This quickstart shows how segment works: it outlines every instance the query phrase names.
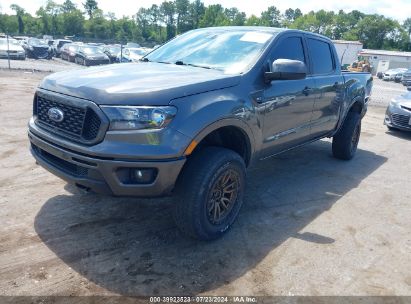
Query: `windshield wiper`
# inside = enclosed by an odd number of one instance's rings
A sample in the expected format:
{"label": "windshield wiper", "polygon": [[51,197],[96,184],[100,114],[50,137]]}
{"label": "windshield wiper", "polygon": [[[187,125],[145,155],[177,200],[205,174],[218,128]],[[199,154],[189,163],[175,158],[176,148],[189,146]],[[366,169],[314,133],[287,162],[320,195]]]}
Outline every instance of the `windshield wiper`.
{"label": "windshield wiper", "polygon": [[138,60],[142,62],[151,62],[158,63],[167,64],[171,64],[170,62],[156,61],[152,61],[145,57],[142,58]]}
{"label": "windshield wiper", "polygon": [[184,63],[183,61],[179,60],[174,63],[177,65],[182,65],[195,67],[207,69],[214,69],[211,67],[205,66],[193,64],[191,63]]}

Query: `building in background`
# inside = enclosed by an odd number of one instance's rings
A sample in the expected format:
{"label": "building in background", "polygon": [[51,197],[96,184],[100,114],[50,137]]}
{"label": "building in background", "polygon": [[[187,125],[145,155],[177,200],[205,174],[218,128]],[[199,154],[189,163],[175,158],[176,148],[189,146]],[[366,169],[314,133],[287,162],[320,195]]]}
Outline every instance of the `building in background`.
{"label": "building in background", "polygon": [[373,68],[373,73],[375,74],[379,72],[384,72],[389,69],[402,68],[411,68],[411,52],[388,51],[384,50],[378,50],[364,49],[358,54],[368,60],[371,64]]}
{"label": "building in background", "polygon": [[357,41],[336,40],[332,40],[336,48],[337,53],[340,59],[341,65],[345,67],[345,68],[358,60],[358,56],[360,52],[361,52],[363,48],[363,44],[361,42]]}

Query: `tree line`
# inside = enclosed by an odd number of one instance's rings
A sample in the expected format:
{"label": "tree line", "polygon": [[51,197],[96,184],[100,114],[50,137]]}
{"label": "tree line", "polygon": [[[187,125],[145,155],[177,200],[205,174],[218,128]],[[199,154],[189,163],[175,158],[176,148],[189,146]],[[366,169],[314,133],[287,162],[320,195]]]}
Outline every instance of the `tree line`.
{"label": "tree line", "polygon": [[13,4],[9,7],[16,13],[12,15],[0,13],[0,32],[32,36],[51,35],[56,37],[71,36],[87,39],[117,42],[135,41],[144,44],[158,44],[166,41],[177,35],[192,29],[214,26],[244,26],[259,26],[282,27],[304,30],[325,35],[332,39],[357,40],[363,42],[365,48],[411,51],[410,37],[411,33],[411,18],[406,19],[402,24],[397,21],[382,15],[372,14],[366,14],[356,10],[349,12],[341,10],[337,13],[323,10],[313,11],[303,14],[300,9],[290,8],[282,12],[274,6],[270,6],[258,16],[252,15],[247,17],[245,13],[235,8],[225,8],[219,4],[205,6],[201,0],[183,0],[165,1],[158,5],[154,4],[147,8],[140,8],[132,18],[127,17],[117,18],[114,13],[110,12],[105,13],[99,8],[96,0],[86,0],[81,7],[77,7],[71,0],[66,0],[63,4],[59,5],[52,0],[48,0],[45,5],[40,7],[34,17],[21,6]]}

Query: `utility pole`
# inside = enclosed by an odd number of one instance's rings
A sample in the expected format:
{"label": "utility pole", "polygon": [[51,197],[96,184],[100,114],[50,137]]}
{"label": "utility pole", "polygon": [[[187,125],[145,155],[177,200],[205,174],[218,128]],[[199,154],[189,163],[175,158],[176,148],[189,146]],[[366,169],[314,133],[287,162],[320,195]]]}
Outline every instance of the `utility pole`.
{"label": "utility pole", "polygon": [[8,67],[10,71],[11,69],[10,63],[10,59],[9,44],[9,36],[10,35],[6,34],[7,40],[7,51],[8,63]]}

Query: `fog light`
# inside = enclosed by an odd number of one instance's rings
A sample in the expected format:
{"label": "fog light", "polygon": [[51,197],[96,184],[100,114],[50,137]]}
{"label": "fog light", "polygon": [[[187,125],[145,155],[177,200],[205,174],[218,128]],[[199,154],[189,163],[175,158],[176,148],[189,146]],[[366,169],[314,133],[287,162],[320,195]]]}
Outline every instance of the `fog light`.
{"label": "fog light", "polygon": [[154,180],[155,179],[157,174],[157,170],[153,168],[139,168],[135,169],[131,169],[130,172],[130,179],[131,183],[142,184],[151,184]]}
{"label": "fog light", "polygon": [[391,122],[389,117],[387,114],[385,117],[385,121],[388,123],[390,123]]}

